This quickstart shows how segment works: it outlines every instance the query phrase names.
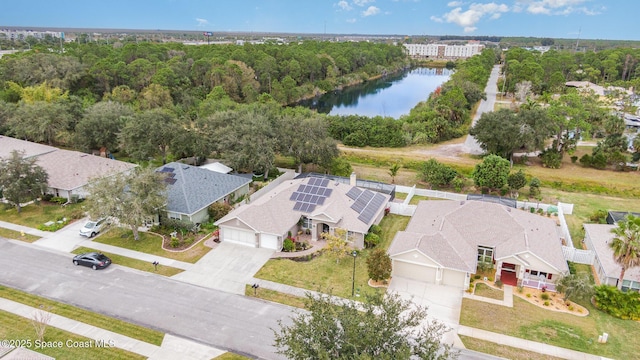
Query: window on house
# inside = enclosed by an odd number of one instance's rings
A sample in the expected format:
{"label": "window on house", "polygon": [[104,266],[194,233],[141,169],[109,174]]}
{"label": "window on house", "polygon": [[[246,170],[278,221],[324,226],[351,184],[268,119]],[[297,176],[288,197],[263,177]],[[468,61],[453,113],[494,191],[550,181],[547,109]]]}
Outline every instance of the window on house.
{"label": "window on house", "polygon": [[637,282],[628,280],[624,280],[621,288],[623,292],[631,291],[640,292],[640,282]]}
{"label": "window on house", "polygon": [[171,220],[172,219],[180,220],[181,218],[180,214],[169,212],[168,211],[168,216]]}
{"label": "window on house", "polygon": [[305,229],[311,229],[312,227],[312,220],[308,218],[303,216],[302,219],[302,228]]}
{"label": "window on house", "polygon": [[491,263],[493,262],[493,248],[492,248],[480,246],[478,248],[478,259],[477,257],[478,262]]}

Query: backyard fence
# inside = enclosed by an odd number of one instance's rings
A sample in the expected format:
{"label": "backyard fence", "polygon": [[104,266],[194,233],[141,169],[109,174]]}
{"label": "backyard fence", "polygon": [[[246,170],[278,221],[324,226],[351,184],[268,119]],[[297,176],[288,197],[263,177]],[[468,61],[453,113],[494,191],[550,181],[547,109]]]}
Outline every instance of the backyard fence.
{"label": "backyard fence", "polygon": [[595,258],[595,253],[590,250],[586,250],[578,249],[572,246],[571,247],[567,246],[563,246],[562,249],[565,260],[573,262],[582,264],[593,265]]}
{"label": "backyard fence", "polygon": [[285,172],[277,178],[273,180],[268,184],[249,196],[249,202],[253,201],[270,192],[274,189],[279,185],[285,181],[293,179],[297,175],[294,171],[282,169],[278,169]]}

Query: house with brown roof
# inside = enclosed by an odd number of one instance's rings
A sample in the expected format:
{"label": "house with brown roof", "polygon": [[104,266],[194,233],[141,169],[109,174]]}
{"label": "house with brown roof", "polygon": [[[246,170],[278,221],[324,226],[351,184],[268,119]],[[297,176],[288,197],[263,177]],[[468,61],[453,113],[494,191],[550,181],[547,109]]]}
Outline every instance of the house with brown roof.
{"label": "house with brown roof", "polygon": [[390,197],[389,195],[362,188],[323,177],[310,176],[310,177],[286,180],[271,191],[248,204],[244,204],[216,222],[220,229],[220,240],[255,247],[272,249],[280,251],[289,232],[294,234],[301,230],[309,230],[312,240],[320,238],[322,233],[334,233],[335,229],[343,229],[347,231],[347,240],[356,248],[364,248],[364,238],[373,224],[378,224],[381,220]]}
{"label": "house with brown roof", "polygon": [[55,196],[68,198],[70,201],[72,197],[84,198],[87,194],[85,187],[91,180],[129,171],[137,166],[134,164],[76,151],[65,150],[57,149],[57,150],[37,156],[36,164],[42,167],[48,173],[48,186],[47,193],[51,194]]}
{"label": "house with brown roof", "polygon": [[397,233],[388,251],[392,261],[392,276],[398,276],[432,283],[465,288],[469,286],[471,274],[477,273],[478,264],[482,262],[496,269],[495,279],[514,286],[545,287],[550,290],[554,290],[556,280],[569,273],[568,266],[563,256],[561,239],[555,220],[496,203],[469,200],[465,201],[432,200],[420,202],[406,229]]}
{"label": "house with brown roof", "polygon": [[[598,283],[614,286],[618,286],[622,268],[614,259],[612,250],[609,245],[615,236],[611,231],[618,226],[614,224],[584,224],[585,236],[584,241],[587,248],[595,253],[595,257],[593,265]],[[622,284],[623,291],[632,290],[638,292],[640,291],[640,267],[634,267],[626,270]]]}

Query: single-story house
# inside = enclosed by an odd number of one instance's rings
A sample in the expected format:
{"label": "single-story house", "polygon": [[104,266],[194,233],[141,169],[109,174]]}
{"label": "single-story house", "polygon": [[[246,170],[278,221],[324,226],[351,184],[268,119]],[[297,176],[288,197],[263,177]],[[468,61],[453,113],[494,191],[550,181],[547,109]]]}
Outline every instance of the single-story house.
{"label": "single-story house", "polygon": [[[602,224],[584,224],[585,236],[584,241],[586,246],[595,253],[594,267],[598,283],[614,286],[618,286],[619,279],[622,269],[619,264],[615,262],[612,249],[608,246],[615,236],[611,231],[618,225]],[[640,291],[640,267],[635,267],[626,270],[622,285],[623,290],[627,290]]]}
{"label": "single-story house", "polygon": [[177,162],[172,162],[157,168],[156,171],[165,175],[164,181],[167,185],[167,197],[166,214],[168,218],[200,223],[207,221],[209,217],[207,209],[210,205],[216,202],[229,202],[248,194],[251,180],[238,176],[221,173]]}
{"label": "single-story house", "polygon": [[0,135],[0,159],[5,158],[10,158],[12,152],[17,151],[23,154],[23,158],[30,158],[58,150],[58,149],[54,147],[37,143],[14,138],[6,136]]}
{"label": "single-story house", "polygon": [[272,249],[280,251],[289,232],[295,234],[299,231],[309,230],[312,241],[320,238],[322,233],[334,233],[335,229],[343,229],[347,231],[347,240],[356,248],[364,248],[364,238],[373,224],[378,224],[382,218],[390,196],[382,193],[356,187],[355,175],[351,179],[351,183],[347,184],[323,177],[310,176],[285,181],[269,192],[247,204],[242,205],[216,222],[220,229],[220,240],[255,247]]}
{"label": "single-story house", "polygon": [[93,179],[101,178],[129,171],[137,166],[134,164],[76,151],[65,150],[57,149],[57,150],[37,156],[36,164],[42,167],[48,173],[48,186],[47,193],[60,197],[64,197],[71,200],[72,196],[76,196],[83,199],[87,194],[85,186]]}
{"label": "single-story house", "polygon": [[563,255],[560,235],[555,220],[525,211],[495,203],[471,200],[463,201],[433,200],[420,202],[406,229],[397,233],[388,251],[392,261],[392,276],[404,277],[431,283],[465,288],[469,286],[471,274],[476,273],[479,263],[483,262],[496,269],[495,279],[512,286],[525,286],[555,290],[555,281],[568,273],[569,269]]}

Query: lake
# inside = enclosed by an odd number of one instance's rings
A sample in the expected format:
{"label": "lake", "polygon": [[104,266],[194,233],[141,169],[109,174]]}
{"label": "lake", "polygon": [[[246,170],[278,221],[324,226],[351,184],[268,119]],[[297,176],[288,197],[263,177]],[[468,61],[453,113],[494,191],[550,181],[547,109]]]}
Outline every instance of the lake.
{"label": "lake", "polygon": [[399,118],[403,115],[408,115],[411,109],[416,106],[419,102],[427,100],[431,93],[449,79],[452,70],[440,68],[417,68],[397,74],[389,75],[382,78],[346,88],[342,90],[324,94],[316,98],[300,102],[298,105],[315,109],[319,112],[331,115],[359,115],[371,117],[380,116]]}

